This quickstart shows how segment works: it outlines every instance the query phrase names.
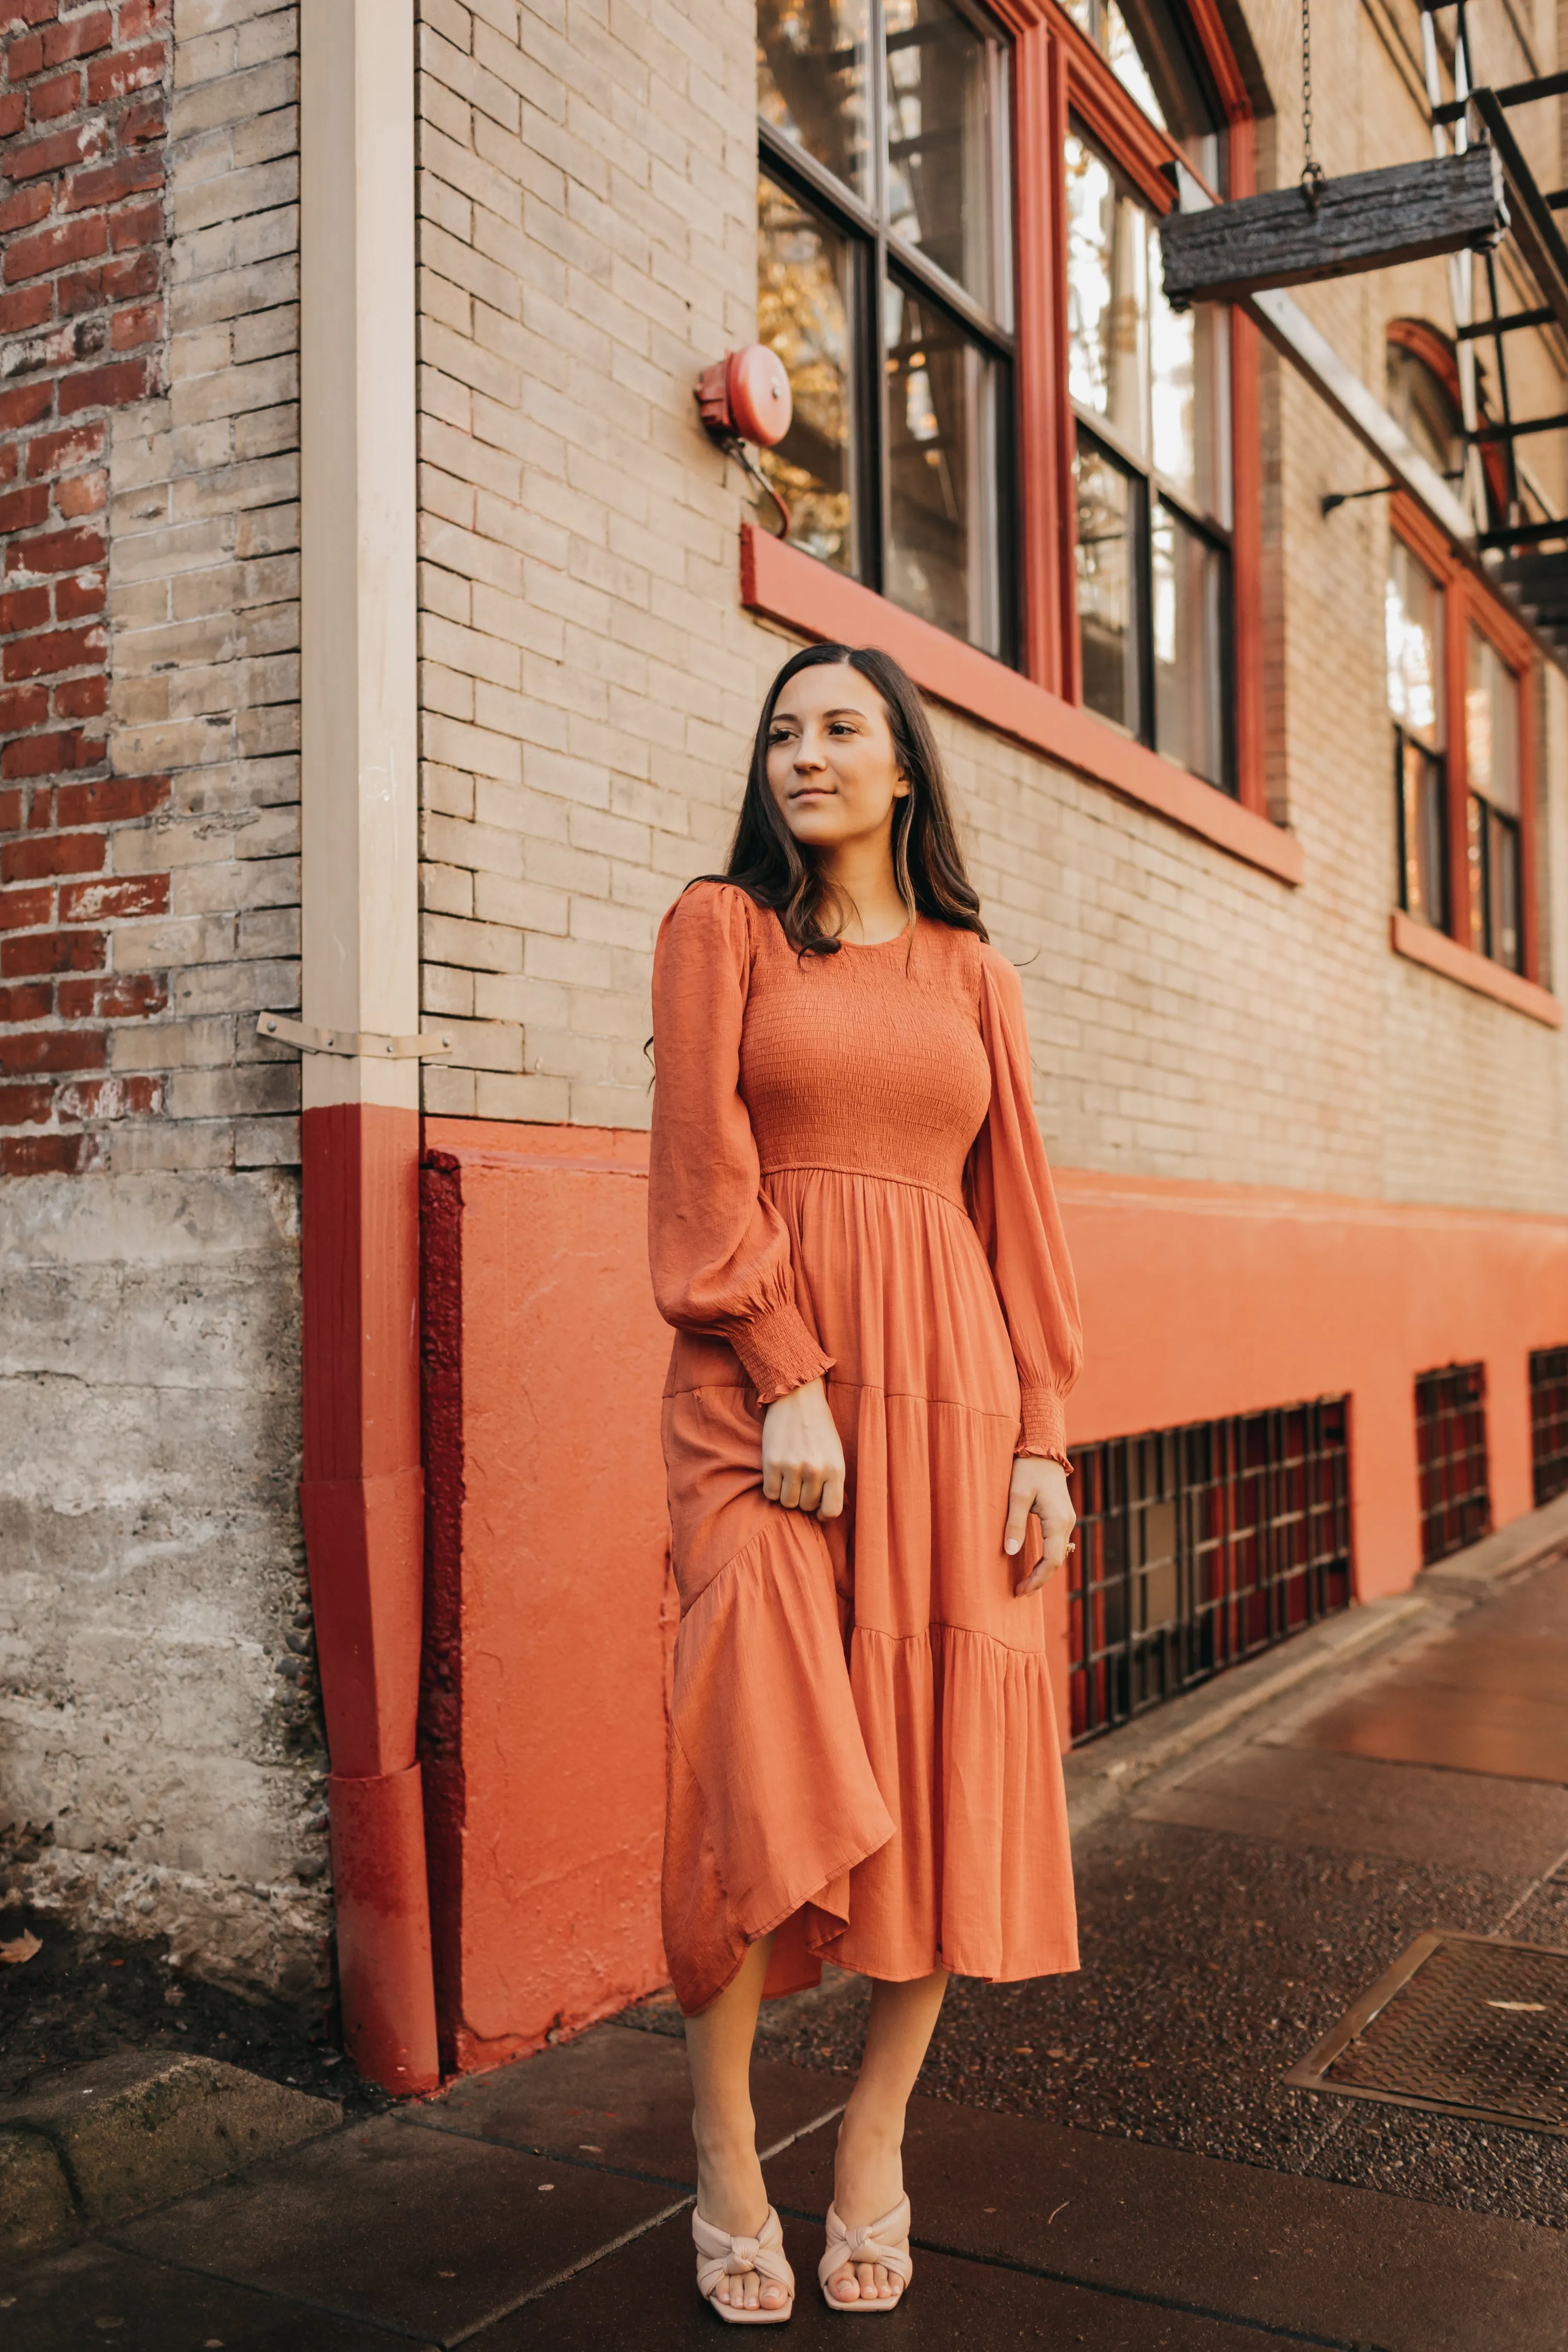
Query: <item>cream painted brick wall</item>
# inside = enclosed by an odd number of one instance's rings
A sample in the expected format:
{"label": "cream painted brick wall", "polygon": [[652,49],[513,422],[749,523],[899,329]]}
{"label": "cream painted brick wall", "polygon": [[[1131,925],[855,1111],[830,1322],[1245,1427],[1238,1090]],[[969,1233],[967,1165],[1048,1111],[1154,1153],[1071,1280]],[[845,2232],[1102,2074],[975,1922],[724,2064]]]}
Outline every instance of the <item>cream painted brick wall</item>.
{"label": "cream painted brick wall", "polygon": [[[453,1115],[640,1127],[648,1118],[647,987],[657,919],[687,877],[721,863],[763,688],[790,642],[742,613],[736,586],[742,485],[698,429],[690,394],[700,366],[754,333],[754,103],[749,0],[424,2],[420,70],[426,1003],[460,1039],[452,1066],[426,1069],[426,1107]],[[1043,1126],[1062,1163],[1166,1176],[1518,1208],[1568,1209],[1563,1040],[1525,1018],[1393,957],[1387,933],[1397,878],[1381,643],[1388,524],[1381,499],[1321,515],[1321,494],[1375,479],[1368,459],[1299,380],[1265,357],[1266,683],[1270,793],[1304,844],[1308,880],[1297,892],[952,713],[937,713],[994,937],[1024,966]],[[1418,25],[1373,1],[1331,0],[1313,15],[1321,152],[1332,171],[1426,150],[1417,99]],[[1380,389],[1386,320],[1405,314],[1452,323],[1440,263],[1310,290],[1306,304],[1345,357]],[[1248,22],[1285,114],[1262,141],[1267,168],[1285,179],[1300,169],[1298,15],[1278,0],[1254,0]],[[1545,887],[1562,896],[1565,698],[1554,672],[1547,694]],[[1559,401],[1547,357],[1521,345],[1521,374]],[[1553,898],[1553,955],[1568,933]]]}
{"label": "cream painted brick wall", "polygon": [[168,1014],[115,1028],[112,1068],[167,1071],[166,1116],[123,1125],[114,1139],[115,1169],[247,1167],[298,1161],[299,1060],[256,1039],[255,1013],[299,1003],[298,9],[269,0],[175,0],[175,86],[170,97],[170,341],[166,394],[118,416],[110,467],[111,759],[118,773],[169,772],[172,797],[149,824],[115,834],[116,872],[170,872],[169,914],[114,927],[114,969],[170,973]]}

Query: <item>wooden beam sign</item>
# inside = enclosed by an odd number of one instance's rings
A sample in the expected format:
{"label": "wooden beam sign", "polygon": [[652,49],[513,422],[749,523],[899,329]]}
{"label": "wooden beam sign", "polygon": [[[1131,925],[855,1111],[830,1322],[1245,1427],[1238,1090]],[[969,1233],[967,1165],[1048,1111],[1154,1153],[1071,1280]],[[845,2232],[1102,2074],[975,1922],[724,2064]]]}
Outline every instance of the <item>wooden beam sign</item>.
{"label": "wooden beam sign", "polygon": [[1496,246],[1510,225],[1500,163],[1491,144],[1480,142],[1461,152],[1323,181],[1314,210],[1299,186],[1281,188],[1197,211],[1172,213],[1160,222],[1165,299],[1178,310],[1199,301],[1239,299],[1260,291],[1347,276],[1415,258]]}

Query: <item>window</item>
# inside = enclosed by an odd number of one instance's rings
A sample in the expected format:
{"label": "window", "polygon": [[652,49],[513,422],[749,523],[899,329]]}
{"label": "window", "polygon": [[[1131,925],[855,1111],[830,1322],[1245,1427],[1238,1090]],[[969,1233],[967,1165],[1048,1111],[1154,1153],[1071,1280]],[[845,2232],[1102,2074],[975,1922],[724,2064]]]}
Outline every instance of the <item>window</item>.
{"label": "window", "polygon": [[1071,1727],[1078,1745],[1350,1603],[1348,1400],[1341,1397],[1104,1442],[1077,1450],[1072,1488],[1079,1530],[1068,1569]]}
{"label": "window", "polygon": [[1415,1389],[1423,1563],[1429,1566],[1481,1538],[1491,1527],[1485,1402],[1486,1386],[1484,1363],[1448,1366],[1418,1375]]}
{"label": "window", "polygon": [[762,461],[790,512],[793,542],[940,627],[1005,660],[1015,657],[1012,430],[1011,101],[1008,44],[985,17],[944,0],[761,0],[756,27],[761,163],[758,215],[759,334],[780,353],[791,379],[795,413],[789,436]]}
{"label": "window", "polygon": [[1533,1502],[1538,1508],[1568,1488],[1568,1346],[1531,1351],[1529,1359],[1529,1387],[1531,1413]]}
{"label": "window", "polygon": [[1116,0],[1067,0],[1069,14],[1098,47],[1116,78],[1142,111],[1182,150],[1189,164],[1219,194],[1225,194],[1225,146],[1202,58],[1174,13],[1153,0],[1128,0],[1125,8]]}
{"label": "window", "polygon": [[1520,807],[1520,684],[1492,643],[1471,621],[1468,627],[1468,666],[1465,710],[1468,794],[1467,824],[1471,944],[1513,971],[1521,971]]}
{"label": "window", "polygon": [[1393,733],[1399,902],[1405,912],[1512,973],[1527,977],[1530,748],[1525,688],[1533,651],[1523,631],[1404,500],[1394,500],[1385,602],[1385,671]]}
{"label": "window", "polygon": [[1178,315],[1163,299],[1155,215],[1075,123],[1065,143],[1068,308],[1068,388],[1075,416],[1076,579],[1083,698],[1087,706],[1220,788],[1232,789],[1228,693],[1230,472],[1226,389],[1228,377],[1227,313],[1210,305]]}
{"label": "window", "polygon": [[1385,637],[1388,704],[1394,721],[1395,793],[1398,816],[1401,904],[1406,911],[1443,930],[1448,927],[1447,769],[1444,755],[1444,615],[1442,590],[1400,538],[1392,539],[1385,606]]}
{"label": "window", "polygon": [[1415,448],[1445,480],[1457,485],[1463,478],[1465,459],[1464,428],[1458,401],[1431,365],[1406,344],[1390,339],[1386,348],[1386,406]]}
{"label": "window", "polygon": [[[1057,742],[1068,701],[1075,763],[1289,880],[1299,878],[1297,848],[1267,818],[1262,765],[1261,498],[1256,329],[1224,307],[1178,316],[1163,302],[1157,238],[1179,161],[1216,194],[1251,191],[1254,151],[1246,87],[1212,7],[1195,0],[757,0],[759,334],[782,358],[795,392],[793,429],[760,463],[789,512],[788,548],[750,526],[742,572],[747,604],[809,635],[830,608],[836,635],[895,630],[905,659],[933,690],[1030,741]],[[968,659],[968,647],[1008,664],[1037,695]],[[839,584],[815,583],[791,549],[837,572]],[[901,608],[879,623],[862,589]],[[1242,805],[1221,811],[1208,786]]]}

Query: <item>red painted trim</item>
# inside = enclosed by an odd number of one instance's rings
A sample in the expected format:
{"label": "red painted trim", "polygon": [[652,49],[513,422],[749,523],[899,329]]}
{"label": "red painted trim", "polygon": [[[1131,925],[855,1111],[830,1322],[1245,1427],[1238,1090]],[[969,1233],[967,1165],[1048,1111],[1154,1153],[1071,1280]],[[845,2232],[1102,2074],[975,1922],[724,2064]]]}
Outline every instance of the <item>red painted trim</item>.
{"label": "red painted trim", "polygon": [[[1064,315],[1050,257],[1057,248],[1059,177],[1042,169],[1019,167],[1016,177],[1018,339],[1017,396],[1024,598],[1024,665],[1028,675],[1054,692],[1063,690],[1063,656],[1071,607],[1070,571],[1063,566],[1063,535],[1055,528],[1058,500],[1053,487],[1060,480],[1059,408],[1051,389],[1065,367]],[[1037,31],[1020,36],[1015,50],[1016,152],[1021,159],[1060,152],[1054,134],[1056,112],[1051,43]]]}
{"label": "red painted trim", "polygon": [[1501,964],[1397,909],[1391,916],[1391,944],[1395,952],[1554,1029],[1563,1026],[1563,1010],[1560,1001],[1532,981],[1511,972]]}
{"label": "red painted trim", "polygon": [[878,645],[900,661],[922,691],[1103,784],[1284,882],[1299,885],[1306,869],[1296,836],[1121,733],[1096,717],[768,534],[748,525],[742,535],[742,603],[816,640]]}
{"label": "red painted trim", "polygon": [[423,1524],[418,1379],[418,1114],[346,1103],[302,1114],[303,1466],[300,1491],[328,1742],[340,1979],[348,2050],[363,2074],[406,2094],[435,2087],[438,2077],[425,1850],[415,1746],[421,1643]]}

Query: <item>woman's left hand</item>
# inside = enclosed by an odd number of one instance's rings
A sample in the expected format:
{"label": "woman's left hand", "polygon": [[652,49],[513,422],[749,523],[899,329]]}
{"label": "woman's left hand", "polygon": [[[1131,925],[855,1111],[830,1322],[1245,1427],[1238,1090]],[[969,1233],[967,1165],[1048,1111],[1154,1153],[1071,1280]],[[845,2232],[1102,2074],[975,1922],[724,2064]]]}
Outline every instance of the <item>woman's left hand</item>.
{"label": "woman's left hand", "polygon": [[1018,1456],[1014,1463],[1004,1547],[1008,1555],[1017,1554],[1023,1545],[1027,1516],[1032,1510],[1040,1522],[1044,1542],[1043,1555],[1031,1572],[1014,1588],[1020,1598],[1035,1591],[1065,1563],[1077,1517],[1069,1498],[1067,1473],[1059,1463],[1044,1457]]}

